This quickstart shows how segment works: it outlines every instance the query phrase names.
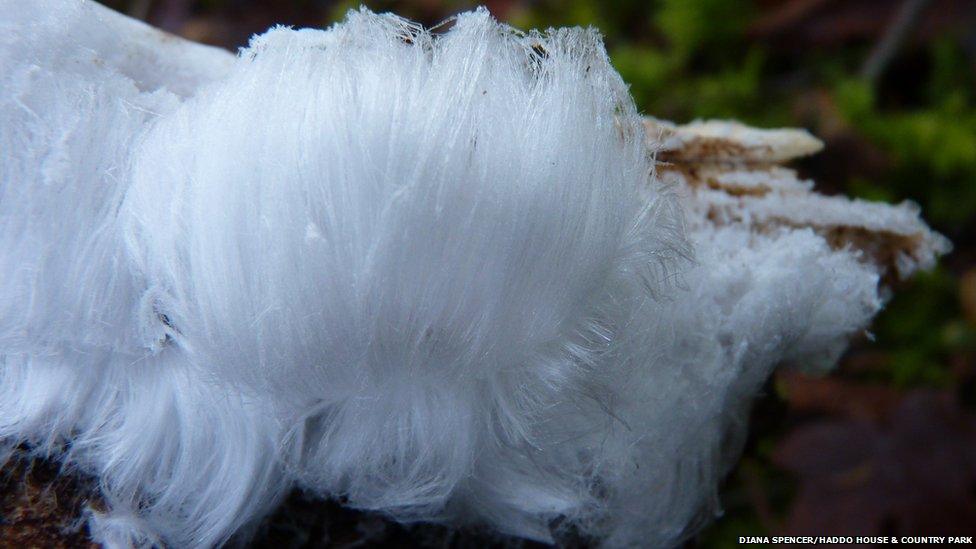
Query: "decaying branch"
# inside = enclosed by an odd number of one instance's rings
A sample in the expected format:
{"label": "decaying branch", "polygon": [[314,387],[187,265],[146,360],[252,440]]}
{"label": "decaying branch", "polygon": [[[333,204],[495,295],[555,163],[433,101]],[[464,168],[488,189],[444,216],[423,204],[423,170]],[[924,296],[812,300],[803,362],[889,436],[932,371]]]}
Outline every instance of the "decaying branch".
{"label": "decaying branch", "polygon": [[814,182],[801,179],[795,170],[785,167],[789,161],[818,152],[823,148],[822,142],[803,129],[757,129],[732,121],[710,121],[679,125],[650,118],[645,121],[648,138],[657,142],[658,174],[664,180],[680,187],[692,217],[691,222],[716,224],[745,223],[758,233],[779,227],[810,228],[825,238],[836,249],[848,246],[863,252],[865,260],[876,264],[886,272],[904,279],[919,269],[930,269],[938,256],[952,248],[946,239],[933,231],[920,219],[918,207],[909,201],[895,206],[839,196],[826,196],[816,192]]}

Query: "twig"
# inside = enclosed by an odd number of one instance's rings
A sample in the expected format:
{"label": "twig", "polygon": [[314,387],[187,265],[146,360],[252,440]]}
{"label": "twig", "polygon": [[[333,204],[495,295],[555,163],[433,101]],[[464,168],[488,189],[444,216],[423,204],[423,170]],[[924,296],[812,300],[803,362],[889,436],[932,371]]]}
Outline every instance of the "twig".
{"label": "twig", "polygon": [[881,39],[872,50],[861,70],[861,77],[870,82],[874,82],[884,71],[899,48],[921,13],[931,0],[905,0],[902,4],[891,24],[889,25]]}
{"label": "twig", "polygon": [[832,0],[793,0],[774,10],[770,14],[760,17],[752,26],[750,30],[752,34],[761,36],[788,31],[791,27],[800,23],[834,1]]}

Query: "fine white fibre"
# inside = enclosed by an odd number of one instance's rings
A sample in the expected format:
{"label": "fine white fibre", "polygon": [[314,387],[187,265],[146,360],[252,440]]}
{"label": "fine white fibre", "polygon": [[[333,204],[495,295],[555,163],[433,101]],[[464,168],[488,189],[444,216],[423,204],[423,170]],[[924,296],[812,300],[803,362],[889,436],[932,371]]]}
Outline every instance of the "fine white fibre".
{"label": "fine white fibre", "polygon": [[523,34],[495,22],[483,9],[461,15],[440,35],[398,18],[360,10],[327,31],[272,29],[237,56],[159,36],[148,28],[81,0],[46,0],[25,6],[0,0],[0,335],[0,438],[97,476],[108,508],[91,516],[92,536],[110,545],[211,546],[246,537],[287,490],[295,486],[400,520],[489,525],[504,533],[552,542],[570,528],[612,546],[677,544],[715,515],[717,482],[738,454],[748,402],[778,364],[827,367],[880,308],[878,268],[848,248],[834,249],[814,230],[782,226],[758,233],[739,221],[717,226],[692,217],[686,233],[682,203],[654,178],[641,120],[594,30],[569,29]]}

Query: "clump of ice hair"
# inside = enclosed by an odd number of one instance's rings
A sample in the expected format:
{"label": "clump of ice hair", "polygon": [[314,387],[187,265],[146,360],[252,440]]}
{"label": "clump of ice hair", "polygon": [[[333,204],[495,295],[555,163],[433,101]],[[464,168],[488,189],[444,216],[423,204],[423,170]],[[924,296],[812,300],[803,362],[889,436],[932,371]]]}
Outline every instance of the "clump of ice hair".
{"label": "clump of ice hair", "polygon": [[540,412],[551,404],[591,397],[587,372],[607,350],[606,334],[661,282],[651,259],[676,257],[678,219],[637,194],[652,185],[641,123],[619,76],[611,68],[596,30],[575,29],[523,34],[495,22],[484,9],[458,16],[451,30],[438,36],[400,18],[359,11],[328,31],[275,29],[255,39],[226,78],[158,123],[136,150],[132,183],[120,214],[132,257],[152,292],[152,313],[142,317],[150,348],[164,332],[171,343],[159,353],[186,352],[226,383],[271,399],[285,431],[285,462],[305,486],[326,495],[344,495],[351,504],[419,519],[438,519],[452,513],[451,496],[476,481],[490,448],[537,448],[548,435],[538,425]]}
{"label": "clump of ice hair", "polygon": [[51,455],[98,477],[107,508],[92,515],[92,536],[111,545],[213,546],[248,534],[293,486],[401,520],[490,525],[501,532],[550,542],[570,528],[612,546],[677,544],[714,515],[718,480],[737,453],[748,401],[779,362],[832,364],[847,341],[879,310],[878,269],[849,248],[833,249],[813,230],[787,226],[756,232],[741,222],[718,226],[693,217],[684,235],[682,205],[655,179],[640,119],[595,30],[569,29],[522,33],[495,22],[483,8],[457,17],[449,31],[429,31],[398,17],[360,10],[327,31],[276,28],[257,38],[238,56],[155,36],[154,31],[88,2],[49,0],[0,10],[0,117],[0,271],[0,440]]}

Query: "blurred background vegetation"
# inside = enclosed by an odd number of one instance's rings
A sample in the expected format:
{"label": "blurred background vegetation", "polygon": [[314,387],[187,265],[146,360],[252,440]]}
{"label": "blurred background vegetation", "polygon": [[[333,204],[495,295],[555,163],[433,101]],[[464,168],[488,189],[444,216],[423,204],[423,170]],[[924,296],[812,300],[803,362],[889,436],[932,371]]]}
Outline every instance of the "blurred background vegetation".
{"label": "blurred background vegetation", "polygon": [[[871,535],[972,534],[976,526],[976,372],[976,56],[976,0],[484,0],[496,17],[521,28],[592,24],[604,33],[611,57],[643,113],[679,122],[711,117],[734,118],[758,126],[803,126],[827,141],[826,152],[797,164],[802,174],[816,180],[821,191],[888,201],[915,200],[927,220],[957,246],[936,270],[901,288],[868,337],[856,341],[836,374],[820,379],[782,373],[770,382],[753,415],[752,432],[743,461],[723,487],[725,516],[690,545],[708,547],[736,546],[738,535],[804,534]],[[189,38],[233,49],[273,24],[320,27],[339,21],[359,0],[114,0],[107,5]],[[374,518],[347,518],[360,534],[341,533],[343,526],[306,528],[297,538],[273,523],[271,536],[294,546],[411,539],[407,533]],[[373,11],[390,11],[432,25],[476,3],[462,0],[366,0]],[[326,517],[303,507],[276,521],[336,522],[337,506]]]}

